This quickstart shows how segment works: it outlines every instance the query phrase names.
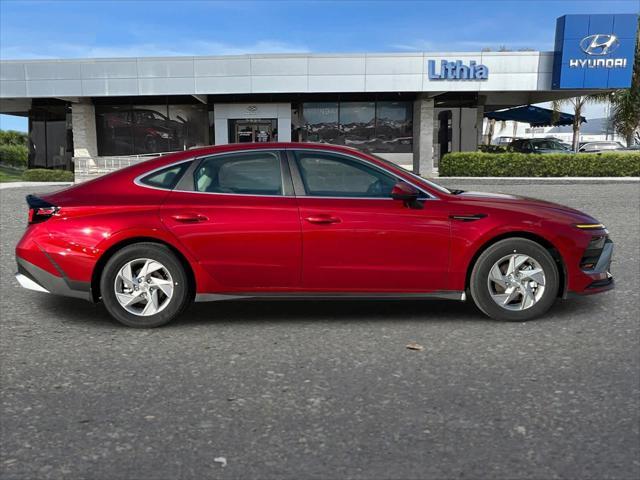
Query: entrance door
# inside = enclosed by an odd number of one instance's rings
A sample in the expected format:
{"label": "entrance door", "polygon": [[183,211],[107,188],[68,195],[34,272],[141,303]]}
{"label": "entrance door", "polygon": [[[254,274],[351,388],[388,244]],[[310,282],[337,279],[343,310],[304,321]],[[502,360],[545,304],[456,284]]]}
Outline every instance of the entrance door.
{"label": "entrance door", "polygon": [[275,141],[273,123],[271,119],[257,120],[245,121],[239,120],[235,121],[234,138],[233,137],[234,143],[251,143],[255,142],[260,143]]}

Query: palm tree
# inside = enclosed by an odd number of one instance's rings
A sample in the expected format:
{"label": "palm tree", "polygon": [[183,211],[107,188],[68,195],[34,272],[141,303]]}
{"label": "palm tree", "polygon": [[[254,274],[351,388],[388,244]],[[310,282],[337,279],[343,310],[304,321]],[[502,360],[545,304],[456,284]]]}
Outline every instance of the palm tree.
{"label": "palm tree", "polygon": [[573,129],[572,150],[577,151],[579,147],[580,131],[582,112],[586,104],[606,102],[610,100],[610,92],[606,92],[575,97],[565,99],[555,100],[552,103],[552,107],[554,114],[554,122],[557,118],[561,108],[568,105],[572,107],[574,116],[572,127]]}
{"label": "palm tree", "polygon": [[613,125],[617,131],[625,137],[628,146],[632,145],[635,137],[640,136],[640,33],[636,41],[636,48],[633,75],[630,88],[613,92],[610,96],[611,107],[611,117]]}

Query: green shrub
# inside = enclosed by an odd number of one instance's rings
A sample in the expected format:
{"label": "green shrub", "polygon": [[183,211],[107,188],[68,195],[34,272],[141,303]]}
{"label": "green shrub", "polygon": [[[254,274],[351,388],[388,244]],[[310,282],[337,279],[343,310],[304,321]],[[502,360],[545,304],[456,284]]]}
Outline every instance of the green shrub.
{"label": "green shrub", "polygon": [[24,132],[20,132],[11,130],[3,131],[5,130],[0,130],[0,145],[15,145],[28,146],[28,134]]}
{"label": "green shrub", "polygon": [[444,177],[449,176],[464,176],[485,177],[489,176],[504,177],[561,177],[570,176],[593,177],[607,177],[640,176],[640,153],[634,152],[610,152],[598,154],[526,154],[515,152],[498,153],[468,152],[455,152],[447,154],[441,159],[439,167],[439,175]]}
{"label": "green shrub", "polygon": [[482,144],[478,145],[478,151],[488,153],[502,153],[507,152],[507,148],[505,146],[499,145],[489,145]]}
{"label": "green shrub", "polygon": [[25,145],[7,144],[0,144],[0,163],[17,168],[27,168],[28,150]]}
{"label": "green shrub", "polygon": [[26,170],[23,174],[23,179],[26,181],[49,181],[70,182],[74,181],[74,173],[70,171],[62,170],[40,169],[32,169]]}

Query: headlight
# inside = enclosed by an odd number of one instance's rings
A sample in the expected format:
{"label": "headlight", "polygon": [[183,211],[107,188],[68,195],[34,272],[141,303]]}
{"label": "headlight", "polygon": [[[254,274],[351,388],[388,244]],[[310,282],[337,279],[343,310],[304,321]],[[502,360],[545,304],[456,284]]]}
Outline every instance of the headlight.
{"label": "headlight", "polygon": [[584,230],[602,230],[606,229],[605,225],[600,223],[596,223],[592,224],[575,224],[575,227]]}

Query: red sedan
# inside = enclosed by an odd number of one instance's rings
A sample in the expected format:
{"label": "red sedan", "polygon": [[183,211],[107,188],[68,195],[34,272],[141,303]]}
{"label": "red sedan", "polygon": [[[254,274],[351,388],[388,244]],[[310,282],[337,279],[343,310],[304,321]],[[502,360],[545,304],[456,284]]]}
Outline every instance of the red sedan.
{"label": "red sedan", "polygon": [[262,297],[297,298],[445,298],[465,301],[469,294],[481,311],[496,319],[524,321],[545,313],[558,297],[601,292],[613,288],[613,279],[609,271],[613,245],[604,226],[585,213],[549,202],[507,195],[451,191],[376,157],[348,148],[323,144],[274,143],[209,147],[157,158],[51,194],[27,197],[30,223],[16,250],[19,284],[29,289],[103,302],[112,317],[132,327],[155,327],[171,321],[187,308],[191,302]]}

